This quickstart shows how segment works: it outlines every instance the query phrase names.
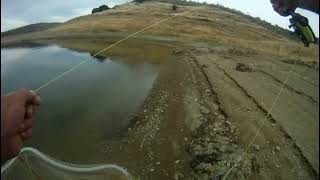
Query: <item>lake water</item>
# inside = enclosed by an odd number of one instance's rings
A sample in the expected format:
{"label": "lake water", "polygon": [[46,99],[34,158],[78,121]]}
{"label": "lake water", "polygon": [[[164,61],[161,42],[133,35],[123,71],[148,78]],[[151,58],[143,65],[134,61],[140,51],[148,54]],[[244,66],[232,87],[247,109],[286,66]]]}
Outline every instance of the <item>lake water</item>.
{"label": "lake water", "polygon": [[[98,163],[103,161],[102,157],[105,150],[104,140],[112,136],[119,130],[126,127],[129,123],[128,116],[132,112],[136,111],[143,102],[152,86],[158,74],[159,70],[158,66],[146,63],[130,64],[123,64],[117,59],[103,58],[99,57],[98,59],[93,59],[84,64],[74,71],[44,88],[40,90],[38,94],[43,98],[43,102],[37,112],[34,120],[33,137],[25,145],[35,147],[35,148],[58,159],[76,163]],[[81,53],[53,45],[53,46],[34,48],[19,48],[1,49],[1,95],[20,88],[36,89],[61,73],[73,67],[77,64],[85,59],[90,57],[90,53]]]}

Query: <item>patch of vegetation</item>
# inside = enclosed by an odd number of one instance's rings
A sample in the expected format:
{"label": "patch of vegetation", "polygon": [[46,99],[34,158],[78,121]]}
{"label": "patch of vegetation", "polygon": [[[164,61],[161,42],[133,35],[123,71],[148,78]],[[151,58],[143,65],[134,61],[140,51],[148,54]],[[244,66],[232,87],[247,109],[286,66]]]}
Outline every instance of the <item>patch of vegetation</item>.
{"label": "patch of vegetation", "polygon": [[174,4],[172,6],[172,10],[174,10],[174,11],[178,9],[178,6]]}
{"label": "patch of vegetation", "polygon": [[106,5],[102,5],[97,8],[95,8],[92,10],[92,14],[99,12],[106,11],[104,10],[109,10],[110,8]]}
{"label": "patch of vegetation", "polygon": [[[221,5],[217,4],[209,4],[208,7],[211,7],[218,8],[224,11],[241,16],[256,24],[261,26],[272,32],[276,34],[281,35],[289,39],[297,41],[300,41],[298,37],[296,36],[294,32],[291,31],[278,26],[279,25],[273,25],[270,23],[263,20],[258,17],[253,17],[242,12],[241,11],[225,7]],[[153,0],[151,1],[160,2],[169,3],[177,5],[188,6],[201,6],[208,5],[205,3],[201,3],[192,1],[182,0]],[[141,0],[143,1],[145,0]]]}
{"label": "patch of vegetation", "polygon": [[37,24],[32,24],[28,25],[18,28],[4,32],[1,33],[1,37],[3,37],[12,35],[16,35],[28,33],[42,31],[47,30],[51,28],[55,27],[61,24],[62,23],[35,23]]}
{"label": "patch of vegetation", "polygon": [[283,28],[277,25],[273,25],[270,23],[263,20],[258,17],[253,17],[242,12],[241,11],[225,7],[217,4],[218,5],[210,5],[211,7],[215,7],[230,13],[238,15],[244,17],[250,21],[265,28],[270,31],[277,34],[282,35],[292,40],[300,41],[298,37],[295,34],[295,33],[289,30]]}

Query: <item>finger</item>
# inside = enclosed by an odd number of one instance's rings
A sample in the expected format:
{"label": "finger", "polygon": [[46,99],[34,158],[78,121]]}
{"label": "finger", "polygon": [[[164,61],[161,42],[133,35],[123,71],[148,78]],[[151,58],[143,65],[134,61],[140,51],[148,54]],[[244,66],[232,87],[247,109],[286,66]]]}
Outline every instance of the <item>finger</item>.
{"label": "finger", "polygon": [[24,123],[21,123],[18,128],[18,132],[20,133],[26,130],[25,125]]}
{"label": "finger", "polygon": [[21,95],[22,101],[26,104],[30,104],[39,105],[41,102],[41,98],[38,96],[36,94],[33,90],[31,90],[21,89],[23,90],[19,90],[19,92]]}
{"label": "finger", "polygon": [[30,99],[29,103],[33,104],[34,105],[40,105],[41,101],[42,101],[41,97],[36,94],[33,90],[29,90],[30,94],[31,93],[33,97],[34,98]]}
{"label": "finger", "polygon": [[34,106],[32,105],[28,105],[26,109],[25,117],[26,119],[31,118],[32,118],[34,110]]}
{"label": "finger", "polygon": [[27,89],[22,89],[17,92],[20,96],[22,101],[26,104],[27,103],[33,103],[33,102],[36,97],[36,95],[34,91],[26,90]]}
{"label": "finger", "polygon": [[25,131],[21,133],[20,134],[21,137],[23,141],[24,141],[32,137],[32,128],[30,128]]}
{"label": "finger", "polygon": [[41,97],[37,95],[34,101],[34,105],[40,105],[42,101],[42,98]]}
{"label": "finger", "polygon": [[28,118],[30,119],[27,119],[22,123],[19,125],[18,130],[19,133],[26,131],[28,129],[32,128],[33,123],[32,122],[32,118]]}
{"label": "finger", "polygon": [[26,119],[24,123],[25,130],[33,127],[31,126],[33,125],[32,122],[32,118],[28,119]]}

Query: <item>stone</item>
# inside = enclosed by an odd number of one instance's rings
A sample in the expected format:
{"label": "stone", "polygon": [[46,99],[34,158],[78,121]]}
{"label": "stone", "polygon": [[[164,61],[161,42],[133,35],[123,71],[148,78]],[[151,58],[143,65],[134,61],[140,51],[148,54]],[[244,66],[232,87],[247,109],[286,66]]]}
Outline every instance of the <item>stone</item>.
{"label": "stone", "polygon": [[260,146],[258,145],[253,145],[254,149],[257,151],[261,150],[260,149]]}
{"label": "stone", "polygon": [[184,178],[184,175],[182,173],[178,172],[177,171],[174,175],[174,180],[180,180]]}
{"label": "stone", "polygon": [[151,167],[150,172],[153,172],[154,170],[154,168],[152,168]]}
{"label": "stone", "polygon": [[225,119],[223,115],[219,115],[218,118],[218,119],[223,120]]}
{"label": "stone", "polygon": [[201,113],[205,114],[209,114],[210,112],[211,111],[207,108],[203,106],[201,106],[200,109]]}
{"label": "stone", "polygon": [[211,92],[210,89],[206,89],[205,93],[206,92],[208,94],[212,93]]}
{"label": "stone", "polygon": [[156,161],[156,165],[160,165],[160,164],[159,160],[157,163]]}
{"label": "stone", "polygon": [[219,106],[217,104],[213,103],[212,106],[215,111],[218,111],[219,110]]}
{"label": "stone", "polygon": [[251,72],[252,70],[248,65],[241,63],[237,63],[236,68],[234,68],[238,71],[243,72]]}
{"label": "stone", "polygon": [[178,164],[180,161],[181,160],[177,160],[176,159],[175,164]]}
{"label": "stone", "polygon": [[278,146],[276,146],[276,150],[280,151],[280,147]]}

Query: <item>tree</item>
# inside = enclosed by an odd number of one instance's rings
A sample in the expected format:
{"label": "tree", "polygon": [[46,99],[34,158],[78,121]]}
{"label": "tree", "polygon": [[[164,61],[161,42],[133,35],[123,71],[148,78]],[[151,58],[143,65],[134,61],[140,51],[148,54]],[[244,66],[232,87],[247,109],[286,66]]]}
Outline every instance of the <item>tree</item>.
{"label": "tree", "polygon": [[92,14],[99,12],[100,12],[110,9],[107,5],[102,5],[97,8],[95,8],[92,10]]}
{"label": "tree", "polygon": [[98,8],[102,11],[110,9],[107,5],[102,5]]}
{"label": "tree", "polygon": [[134,2],[138,3],[142,3],[146,0],[134,0]]}
{"label": "tree", "polygon": [[99,12],[99,8],[93,8],[92,13],[93,14]]}

